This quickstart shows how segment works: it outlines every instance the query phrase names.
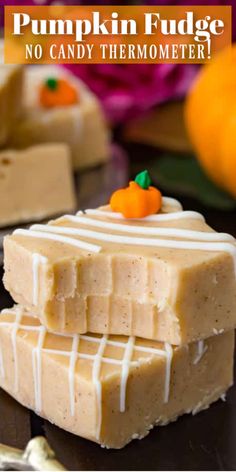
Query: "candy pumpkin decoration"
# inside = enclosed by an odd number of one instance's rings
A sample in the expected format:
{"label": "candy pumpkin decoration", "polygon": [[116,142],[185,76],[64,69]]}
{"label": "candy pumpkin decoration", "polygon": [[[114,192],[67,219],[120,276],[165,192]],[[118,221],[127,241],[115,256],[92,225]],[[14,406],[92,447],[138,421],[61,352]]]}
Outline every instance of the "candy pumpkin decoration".
{"label": "candy pumpkin decoration", "polygon": [[127,188],[116,190],[111,197],[110,202],[111,209],[115,212],[123,213],[121,214],[127,218],[142,218],[160,211],[162,203],[162,196],[160,191],[156,188],[150,186],[151,182],[148,172],[145,170],[136,176],[135,180],[130,182]]}
{"label": "candy pumpkin decoration", "polygon": [[201,68],[196,81],[193,85],[186,102],[185,115],[187,128],[198,158],[200,163],[203,167],[210,178],[218,185],[236,197],[236,45],[221,52],[213,59],[211,63]]}
{"label": "candy pumpkin decoration", "polygon": [[58,107],[65,106],[69,106],[74,104],[78,102],[78,92],[73,85],[72,85],[66,80],[61,78],[57,78],[51,77],[46,80],[40,89],[39,96],[40,103],[43,107],[48,108]]}

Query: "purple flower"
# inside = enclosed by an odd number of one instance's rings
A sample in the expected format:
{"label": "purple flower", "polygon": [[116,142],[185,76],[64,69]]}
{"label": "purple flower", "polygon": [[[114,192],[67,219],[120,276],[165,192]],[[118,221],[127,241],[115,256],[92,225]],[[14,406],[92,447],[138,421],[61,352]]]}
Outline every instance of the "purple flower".
{"label": "purple flower", "polygon": [[115,124],[122,122],[145,112],[155,105],[170,99],[183,97],[192,81],[196,71],[196,67],[189,65],[165,64],[103,64],[99,65],[95,64],[69,64],[65,66],[72,72],[83,80],[100,99],[108,119]]}

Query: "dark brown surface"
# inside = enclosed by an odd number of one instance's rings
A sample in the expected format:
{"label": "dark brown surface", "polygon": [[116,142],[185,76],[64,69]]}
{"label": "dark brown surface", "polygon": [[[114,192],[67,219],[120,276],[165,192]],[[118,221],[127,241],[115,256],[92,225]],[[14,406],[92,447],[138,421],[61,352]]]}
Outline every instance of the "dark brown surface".
{"label": "dark brown surface", "polygon": [[[219,401],[208,410],[195,416],[186,415],[168,426],[154,429],[143,441],[135,441],[120,451],[104,450],[95,444],[67,433],[41,419],[31,412],[25,409],[3,392],[0,393],[0,441],[6,444],[23,448],[28,440],[35,435],[44,434],[55,451],[59,460],[70,470],[204,470],[236,470],[236,387],[232,387],[225,402]],[[235,212],[224,213],[200,207],[194,200],[183,198],[182,202],[185,208],[198,210],[204,213],[209,223],[219,231],[230,232],[236,236]],[[84,197],[81,202],[81,206],[87,206],[87,201],[92,207],[93,201],[90,196],[95,196],[95,190],[97,178],[91,177],[92,174],[84,174],[80,179],[80,188],[84,187],[85,191]],[[110,178],[118,177],[119,185],[126,180],[127,161],[120,157],[119,165],[105,178],[107,190],[100,194],[98,201],[102,199],[110,189]],[[0,308],[11,306],[12,302],[0,282]],[[143,156],[140,160],[140,171],[148,165]],[[0,280],[2,277],[2,269],[0,269]],[[135,150],[134,157],[138,158]]]}

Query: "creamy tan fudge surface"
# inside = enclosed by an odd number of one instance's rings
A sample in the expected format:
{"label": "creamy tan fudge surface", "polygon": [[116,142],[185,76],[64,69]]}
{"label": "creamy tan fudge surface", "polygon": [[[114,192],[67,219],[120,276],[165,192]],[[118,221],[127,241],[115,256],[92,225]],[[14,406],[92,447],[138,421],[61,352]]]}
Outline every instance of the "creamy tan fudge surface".
{"label": "creamy tan fudge surface", "polygon": [[10,65],[4,64],[4,45],[3,40],[0,40],[0,146],[4,146],[10,134],[13,130],[16,120],[20,118],[23,112],[23,86],[24,70],[22,65]]}
{"label": "creamy tan fudge surface", "polygon": [[10,310],[4,310],[0,316],[0,344],[1,348],[0,381],[1,387],[22,403],[50,421],[71,432],[97,442],[106,447],[120,448],[133,439],[144,437],[155,424],[163,425],[186,413],[197,413],[219,398],[232,385],[234,336],[233,331],[185,346],[178,347],[134,337],[87,335],[64,336],[47,332],[37,319],[31,316],[18,306]]}
{"label": "creamy tan fudge surface", "polygon": [[75,216],[65,216],[47,225],[33,225],[30,230],[17,230],[4,240],[5,258],[5,286],[16,302],[27,307],[39,316],[48,329],[64,333],[84,333],[88,331],[112,334],[132,335],[169,342],[178,345],[205,338],[227,329],[233,329],[236,324],[236,253],[235,240],[230,235],[213,232],[199,213],[184,211],[176,200],[163,198],[162,213],[138,220],[126,220],[120,214],[111,212],[109,207],[79,213]]}
{"label": "creamy tan fudge surface", "polygon": [[[23,148],[34,144],[48,142],[63,142],[69,145],[72,155],[72,161],[75,169],[92,166],[106,161],[109,156],[109,134],[99,102],[93,93],[86,87],[84,83],[65,70],[54,66],[45,66],[41,65],[27,67],[25,74],[24,101],[24,117],[18,121],[11,136],[9,145],[16,148]],[[48,109],[41,106],[39,100],[39,89],[48,77],[65,78],[77,88],[80,99],[79,103],[71,106],[59,107]]]}
{"label": "creamy tan fudge surface", "polygon": [[69,149],[63,144],[47,144],[32,147],[22,151],[10,150],[4,150],[0,152],[0,226],[4,226],[27,221],[33,221],[70,211],[74,209],[76,204],[74,191]]}
{"label": "creamy tan fudge surface", "polygon": [[22,66],[18,65],[5,65],[1,63],[1,44],[0,47],[0,146],[3,146],[6,142],[10,134],[13,130],[17,119],[19,119],[22,113],[22,103],[23,81],[23,70]]}

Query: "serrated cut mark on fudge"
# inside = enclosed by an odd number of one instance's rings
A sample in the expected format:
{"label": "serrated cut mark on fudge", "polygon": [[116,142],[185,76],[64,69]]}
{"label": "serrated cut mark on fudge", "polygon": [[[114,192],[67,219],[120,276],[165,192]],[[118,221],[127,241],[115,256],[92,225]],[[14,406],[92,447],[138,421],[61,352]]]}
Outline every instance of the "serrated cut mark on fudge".
{"label": "serrated cut mark on fudge", "polygon": [[[96,333],[140,336],[144,333],[143,329],[145,328],[145,338],[166,341],[168,340],[161,334],[166,330],[166,325],[169,330],[169,343],[178,344],[179,334],[179,324],[178,320],[171,312],[168,314],[161,312],[155,304],[151,305],[144,305],[134,300],[127,300],[114,296],[93,296],[85,297],[77,295],[72,299],[56,300],[49,303],[47,309],[50,313],[50,320],[57,318],[57,325],[50,324],[49,329],[51,331],[55,330],[64,334],[92,332]],[[173,328],[169,329],[167,325],[170,319],[175,325],[175,337],[173,337]],[[74,316],[75,310],[78,315]]]}
{"label": "serrated cut mark on fudge", "polygon": [[[126,337],[127,341],[118,341],[111,337],[104,335],[100,337],[91,334],[85,335],[71,335],[52,334],[58,338],[71,340],[71,350],[63,350],[44,347],[47,335],[51,336],[46,330],[35,318],[28,314],[25,317],[23,308],[18,306],[12,309],[6,309],[1,312],[1,315],[14,316],[14,321],[0,321],[0,326],[12,328],[11,335],[14,365],[14,390],[17,395],[18,390],[19,378],[17,347],[17,335],[19,330],[26,332],[35,332],[38,336],[36,346],[32,351],[32,360],[35,406],[36,412],[40,414],[42,409],[43,399],[41,394],[42,388],[42,353],[61,356],[69,358],[68,385],[70,400],[70,412],[72,416],[75,414],[75,385],[76,363],[78,359],[84,359],[92,362],[92,380],[96,391],[97,405],[97,439],[99,438],[102,424],[102,383],[100,374],[103,363],[119,366],[121,370],[120,377],[120,413],[125,412],[126,408],[126,399],[127,385],[131,367],[138,367],[143,361],[145,356],[146,362],[154,356],[161,357],[165,360],[165,377],[163,397],[163,403],[168,403],[171,377],[171,368],[173,353],[173,349],[171,345],[167,343],[164,344],[162,349],[147,346],[143,341],[143,345],[137,344],[135,337]],[[98,346],[95,355],[88,352],[80,352],[80,341],[84,341]],[[120,349],[124,352],[121,360],[111,356],[107,358],[105,350],[108,346]],[[2,356],[0,356],[0,373],[3,378],[5,374],[4,365]],[[134,351],[139,353],[139,359],[133,360],[133,355]]]}

